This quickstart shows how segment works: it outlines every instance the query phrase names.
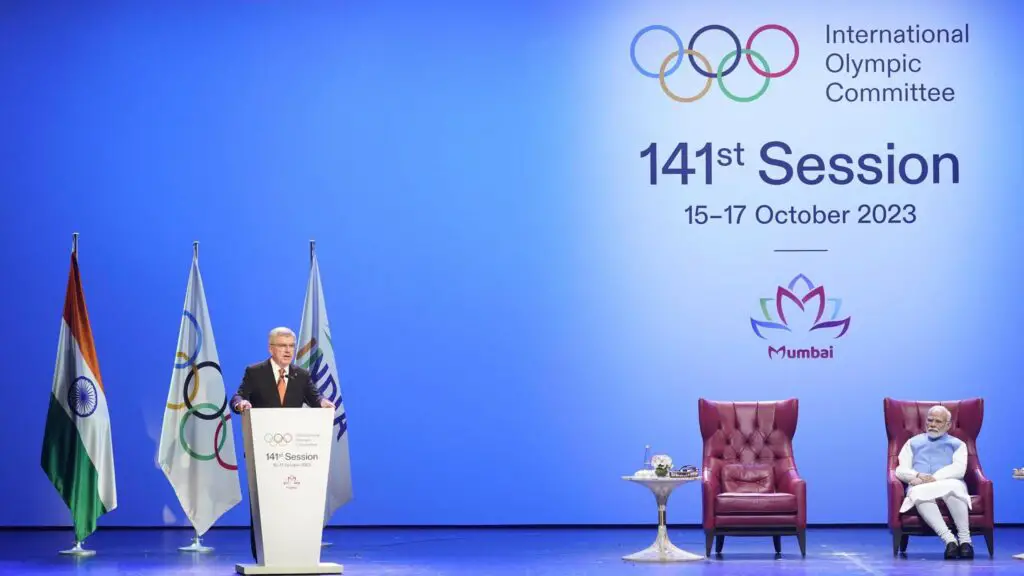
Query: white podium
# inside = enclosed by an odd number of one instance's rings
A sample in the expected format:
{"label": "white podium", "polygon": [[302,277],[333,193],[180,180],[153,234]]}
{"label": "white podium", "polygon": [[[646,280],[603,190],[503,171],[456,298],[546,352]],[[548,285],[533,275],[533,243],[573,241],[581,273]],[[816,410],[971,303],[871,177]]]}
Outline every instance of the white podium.
{"label": "white podium", "polygon": [[246,465],[257,556],[257,564],[236,564],[236,572],[242,574],[342,574],[343,567],[337,563],[320,563],[323,520],[329,469],[334,410],[327,409],[301,408],[254,408],[243,412],[243,431]]}

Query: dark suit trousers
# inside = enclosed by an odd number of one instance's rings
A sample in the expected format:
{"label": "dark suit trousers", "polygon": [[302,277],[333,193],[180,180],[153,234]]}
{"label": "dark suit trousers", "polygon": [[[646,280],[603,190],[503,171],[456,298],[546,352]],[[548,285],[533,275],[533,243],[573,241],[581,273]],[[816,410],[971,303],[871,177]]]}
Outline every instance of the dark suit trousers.
{"label": "dark suit trousers", "polygon": [[258,560],[257,559],[257,554],[255,538],[255,534],[253,518],[251,508],[250,509],[250,540],[252,556],[254,561]]}

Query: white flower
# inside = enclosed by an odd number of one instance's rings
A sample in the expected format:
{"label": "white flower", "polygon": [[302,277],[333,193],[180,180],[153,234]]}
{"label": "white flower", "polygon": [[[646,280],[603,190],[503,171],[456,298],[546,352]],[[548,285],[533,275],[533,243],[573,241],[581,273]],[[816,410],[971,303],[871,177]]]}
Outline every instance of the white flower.
{"label": "white flower", "polygon": [[653,468],[664,467],[670,469],[672,468],[672,459],[667,455],[656,455],[651,458],[651,465]]}

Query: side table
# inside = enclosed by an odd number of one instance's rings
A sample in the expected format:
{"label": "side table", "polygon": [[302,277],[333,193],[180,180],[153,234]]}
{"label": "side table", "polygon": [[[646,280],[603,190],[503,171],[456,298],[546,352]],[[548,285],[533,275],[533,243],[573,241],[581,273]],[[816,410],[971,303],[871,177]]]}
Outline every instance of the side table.
{"label": "side table", "polygon": [[649,477],[623,476],[622,479],[644,485],[652,491],[656,499],[658,510],[658,525],[656,539],[652,545],[643,550],[623,557],[623,560],[638,562],[675,562],[705,560],[704,556],[691,553],[680,549],[671,543],[667,533],[666,512],[667,501],[671,493],[677,486],[698,480],[700,477]]}

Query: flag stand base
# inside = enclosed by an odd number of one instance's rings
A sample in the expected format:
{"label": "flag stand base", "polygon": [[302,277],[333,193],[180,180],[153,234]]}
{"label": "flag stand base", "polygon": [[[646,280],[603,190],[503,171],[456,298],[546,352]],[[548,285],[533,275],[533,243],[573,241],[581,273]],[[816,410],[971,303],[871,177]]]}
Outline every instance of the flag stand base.
{"label": "flag stand base", "polygon": [[184,552],[207,553],[213,551],[214,548],[203,545],[200,537],[198,534],[194,534],[191,545],[179,547],[178,550]]}
{"label": "flag stand base", "polygon": [[82,545],[84,543],[76,540],[75,545],[71,549],[61,550],[58,554],[79,557],[90,557],[96,554],[95,550],[84,549]]}

